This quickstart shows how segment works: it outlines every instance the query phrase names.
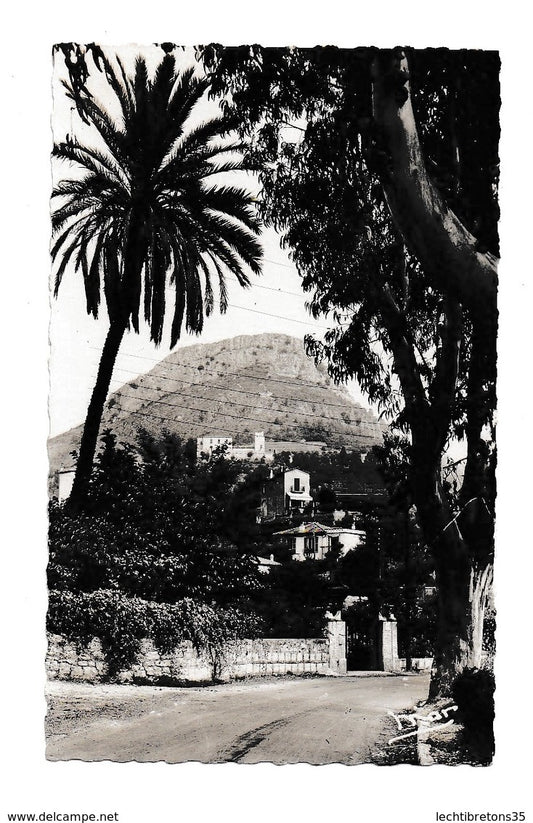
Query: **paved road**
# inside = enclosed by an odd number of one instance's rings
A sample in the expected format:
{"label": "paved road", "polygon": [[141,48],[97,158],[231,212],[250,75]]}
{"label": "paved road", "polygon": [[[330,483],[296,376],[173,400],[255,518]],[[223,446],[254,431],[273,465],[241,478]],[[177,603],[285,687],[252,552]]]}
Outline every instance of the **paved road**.
{"label": "paved road", "polygon": [[164,688],[117,686],[91,686],[53,682],[48,686],[47,759],[58,760],[166,761],[172,763],[188,761],[286,764],[300,762],[319,764],[336,763],[355,764],[368,762],[378,742],[386,743],[385,723],[387,709],[398,710],[409,707],[427,696],[428,676],[349,676],[339,678],[281,679],[228,684],[205,688]]}

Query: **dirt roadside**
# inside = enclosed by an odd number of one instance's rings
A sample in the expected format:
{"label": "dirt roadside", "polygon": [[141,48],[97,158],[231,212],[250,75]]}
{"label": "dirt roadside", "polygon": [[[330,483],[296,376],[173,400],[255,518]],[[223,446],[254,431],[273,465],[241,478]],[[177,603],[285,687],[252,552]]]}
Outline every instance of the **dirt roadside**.
{"label": "dirt roadside", "polygon": [[171,688],[140,686],[94,685],[52,682],[47,687],[48,714],[46,719],[47,759],[55,760],[165,761],[171,763],[197,761],[205,763],[232,762],[250,763],[269,762],[280,764],[304,762],[317,764],[334,763],[356,764],[371,762],[374,748],[382,745],[388,710],[399,711],[425,698],[428,690],[428,676],[412,676],[380,677],[379,676],[299,679],[276,678],[233,683],[200,688]]}

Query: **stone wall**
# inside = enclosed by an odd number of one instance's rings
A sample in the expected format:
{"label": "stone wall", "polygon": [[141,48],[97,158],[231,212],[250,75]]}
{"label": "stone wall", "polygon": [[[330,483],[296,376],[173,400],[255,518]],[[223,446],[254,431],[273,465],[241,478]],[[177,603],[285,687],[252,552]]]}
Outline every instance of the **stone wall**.
{"label": "stone wall", "polygon": [[[228,645],[223,654],[221,679],[228,680],[233,678],[293,674],[341,674],[346,672],[345,648],[341,639],[344,634],[344,622],[332,619],[328,625],[328,637],[311,639],[266,639],[244,640]],[[208,658],[197,653],[190,642],[182,642],[172,654],[160,654],[151,641],[145,640],[141,645],[138,661],[127,670],[120,673],[118,679],[123,682],[157,683],[162,680],[201,682],[209,681],[212,676],[212,669]],[[77,648],[75,644],[57,635],[50,635],[46,660],[47,677],[51,680],[56,679],[89,682],[98,682],[106,679],[107,667],[99,639],[93,639],[86,648]]]}

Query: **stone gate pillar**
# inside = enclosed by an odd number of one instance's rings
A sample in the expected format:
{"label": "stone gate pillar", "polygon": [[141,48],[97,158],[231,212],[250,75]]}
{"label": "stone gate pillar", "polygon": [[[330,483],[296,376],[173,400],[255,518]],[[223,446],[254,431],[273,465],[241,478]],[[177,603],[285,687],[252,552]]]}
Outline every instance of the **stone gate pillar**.
{"label": "stone gate pillar", "polygon": [[399,671],[400,667],[398,656],[397,622],[391,615],[391,619],[386,619],[380,613],[378,625],[378,663],[381,670],[390,672]]}
{"label": "stone gate pillar", "polygon": [[331,671],[340,674],[346,674],[347,670],[346,649],[346,625],[344,620],[342,620],[340,611],[334,614],[328,612],[326,616],[328,620],[327,628],[328,632],[329,648],[329,667]]}

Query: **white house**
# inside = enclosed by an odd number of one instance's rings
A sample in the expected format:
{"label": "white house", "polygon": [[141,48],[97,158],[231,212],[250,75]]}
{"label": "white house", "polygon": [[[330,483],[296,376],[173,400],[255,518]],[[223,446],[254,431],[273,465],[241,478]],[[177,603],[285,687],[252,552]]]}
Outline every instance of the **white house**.
{"label": "white house", "polygon": [[261,493],[260,516],[265,519],[281,517],[295,513],[303,513],[306,507],[312,504],[313,499],[310,493],[310,473],[295,468],[286,470],[273,476],[262,484]]}
{"label": "white house", "polygon": [[307,559],[322,560],[334,546],[339,546],[342,556],[364,542],[365,533],[358,529],[329,527],[316,522],[309,522],[296,527],[274,533],[285,538],[289,541],[293,560],[302,561]]}
{"label": "white house", "polygon": [[202,453],[206,455],[211,455],[214,450],[221,447],[227,447],[228,451],[231,451],[233,444],[233,438],[220,435],[213,436],[202,436],[197,438],[197,458],[199,459]]}
{"label": "white house", "polygon": [[263,459],[267,462],[272,462],[274,455],[272,450],[267,448],[264,432],[255,432],[254,437],[254,443],[249,445],[233,446],[229,454],[231,458],[239,460],[249,460],[258,461]]}
{"label": "white house", "polygon": [[216,448],[222,447],[226,447],[226,455],[229,459],[258,461],[263,459],[267,462],[272,461],[274,456],[273,450],[267,449],[264,432],[256,432],[254,435],[254,444],[234,446],[232,437],[227,437],[219,435],[213,436],[201,436],[197,438],[197,458],[200,459],[202,453],[210,456]]}
{"label": "white house", "polygon": [[296,468],[290,469],[283,474],[284,491],[286,506],[289,511],[299,510],[303,510],[308,503],[312,502],[313,498],[310,494],[310,473]]}

